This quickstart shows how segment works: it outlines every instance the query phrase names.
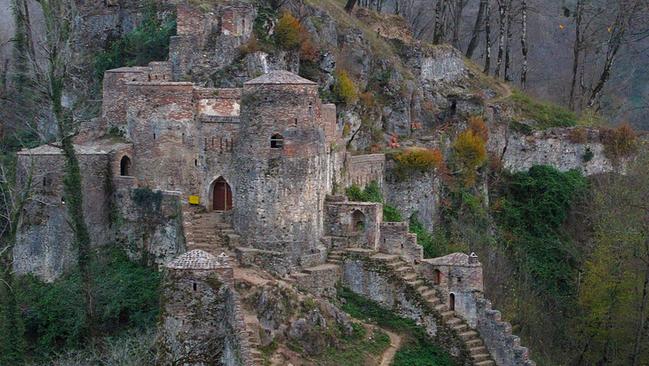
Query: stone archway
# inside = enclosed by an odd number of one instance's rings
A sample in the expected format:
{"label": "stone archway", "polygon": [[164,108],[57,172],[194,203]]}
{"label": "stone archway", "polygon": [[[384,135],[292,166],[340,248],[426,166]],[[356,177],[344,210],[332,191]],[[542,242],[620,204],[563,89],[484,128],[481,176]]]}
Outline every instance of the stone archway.
{"label": "stone archway", "polygon": [[232,195],[231,187],[223,177],[219,177],[213,182],[212,187],[212,209],[216,211],[227,211],[231,210],[233,206]]}
{"label": "stone archway", "polygon": [[131,159],[126,155],[125,155],[121,158],[120,163],[120,175],[123,176],[131,176]]}

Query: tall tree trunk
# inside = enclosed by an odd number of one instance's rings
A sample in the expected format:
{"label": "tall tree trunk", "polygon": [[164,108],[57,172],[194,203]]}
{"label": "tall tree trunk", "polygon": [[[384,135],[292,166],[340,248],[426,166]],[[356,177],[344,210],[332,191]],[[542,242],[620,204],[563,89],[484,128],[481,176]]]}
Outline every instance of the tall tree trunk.
{"label": "tall tree trunk", "polygon": [[444,34],[444,15],[446,7],[446,0],[438,0],[435,9],[435,14],[433,32],[433,44],[439,44],[443,40]]}
{"label": "tall tree trunk", "polygon": [[582,25],[583,15],[584,0],[578,0],[576,5],[575,22],[575,38],[573,46],[573,54],[572,77],[569,101],[569,108],[574,111],[575,109],[575,102],[578,73],[582,43],[581,29]]}
{"label": "tall tree trunk", "polygon": [[631,359],[631,366],[637,366],[639,365],[641,349],[643,342],[644,331],[646,327],[645,322],[647,318],[647,305],[649,301],[649,267],[645,271],[645,277],[644,279],[642,295],[639,312],[639,321],[637,327],[634,344],[633,351]]}
{"label": "tall tree trunk", "polygon": [[452,43],[454,47],[458,48],[460,47],[459,42],[459,35],[461,28],[462,20],[462,16],[463,12],[468,0],[458,0],[455,4],[454,12],[453,35]]}
{"label": "tall tree trunk", "polygon": [[479,34],[483,26],[484,18],[485,11],[488,0],[481,0],[476,18],[472,32],[471,38],[465,54],[467,58],[471,59],[476,48],[478,44]]}
{"label": "tall tree trunk", "polygon": [[491,67],[491,48],[492,44],[491,35],[491,0],[487,0],[485,10],[485,60],[484,73],[489,74]]}
{"label": "tall tree trunk", "polygon": [[497,57],[495,73],[496,78],[500,76],[504,55],[505,40],[506,32],[506,15],[507,11],[506,0],[498,0],[499,26],[498,51]]}
{"label": "tall tree trunk", "polygon": [[521,88],[526,89],[528,66],[528,55],[527,32],[527,0],[521,0],[521,48],[523,59],[522,58],[521,75]]}
{"label": "tall tree trunk", "polygon": [[356,4],[357,0],[347,0],[347,2],[344,8],[346,12],[350,13],[352,11]]}
{"label": "tall tree trunk", "polygon": [[504,77],[507,82],[512,80],[510,73],[511,69],[511,54],[512,32],[513,15],[512,6],[512,0],[508,0],[507,9],[507,17],[506,15],[507,23],[507,34],[505,50],[505,58],[504,73]]}

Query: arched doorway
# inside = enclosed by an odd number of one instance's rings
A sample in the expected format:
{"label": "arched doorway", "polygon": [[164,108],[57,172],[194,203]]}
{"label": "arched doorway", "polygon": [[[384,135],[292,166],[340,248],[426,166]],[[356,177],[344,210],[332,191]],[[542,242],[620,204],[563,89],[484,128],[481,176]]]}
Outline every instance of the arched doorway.
{"label": "arched doorway", "polygon": [[435,269],[433,272],[433,283],[436,285],[440,285],[441,283],[441,272],[439,269]]}
{"label": "arched doorway", "polygon": [[130,176],[131,164],[131,160],[128,156],[124,155],[120,161],[120,175],[123,176]]}
{"label": "arched doorway", "polygon": [[355,210],[352,215],[352,226],[351,231],[355,233],[359,233],[365,231],[365,227],[366,223],[365,222],[366,218],[364,214],[359,210]]}
{"label": "arched doorway", "polygon": [[455,309],[455,296],[452,292],[449,296],[449,309],[452,311],[456,310]]}
{"label": "arched doorway", "polygon": [[215,180],[213,184],[212,197],[212,206],[213,210],[218,211],[227,211],[232,209],[232,194],[230,186],[227,182],[223,177],[220,177]]}

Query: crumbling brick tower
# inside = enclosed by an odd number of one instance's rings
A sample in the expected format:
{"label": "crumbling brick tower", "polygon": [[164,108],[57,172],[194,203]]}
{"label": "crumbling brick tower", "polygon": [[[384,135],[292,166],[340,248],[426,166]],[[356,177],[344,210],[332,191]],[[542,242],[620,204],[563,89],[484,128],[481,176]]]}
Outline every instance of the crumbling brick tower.
{"label": "crumbling brick tower", "polygon": [[285,257],[298,264],[299,258],[316,252],[318,241],[322,233],[322,208],[326,187],[327,166],[326,143],[317,84],[286,71],[274,71],[244,83],[242,99],[240,134],[234,146],[234,161],[233,168],[235,179],[233,190],[234,202],[233,225],[246,244],[256,248],[286,253]]}

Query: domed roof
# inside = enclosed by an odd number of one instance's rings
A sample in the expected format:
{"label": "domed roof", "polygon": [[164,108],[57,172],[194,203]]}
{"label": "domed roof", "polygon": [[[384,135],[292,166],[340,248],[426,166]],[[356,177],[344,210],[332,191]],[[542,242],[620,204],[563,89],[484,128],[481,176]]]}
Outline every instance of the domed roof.
{"label": "domed roof", "polygon": [[317,85],[316,83],[310,80],[301,77],[295,74],[288,71],[282,70],[274,70],[254,79],[248,81],[243,84],[246,85],[273,84],[294,84],[313,85]]}
{"label": "domed roof", "polygon": [[208,270],[222,268],[227,266],[227,262],[220,257],[218,258],[202,250],[196,249],[183,254],[167,264],[166,267],[170,269],[181,270]]}

